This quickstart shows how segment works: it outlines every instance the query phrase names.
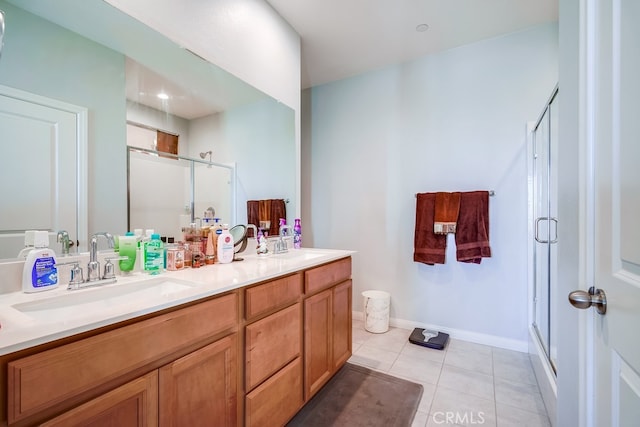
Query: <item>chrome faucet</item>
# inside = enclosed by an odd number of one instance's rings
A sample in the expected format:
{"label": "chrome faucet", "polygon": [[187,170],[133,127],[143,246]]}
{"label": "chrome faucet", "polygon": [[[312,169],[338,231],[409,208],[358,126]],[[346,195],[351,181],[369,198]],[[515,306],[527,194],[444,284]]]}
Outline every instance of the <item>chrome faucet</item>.
{"label": "chrome faucet", "polygon": [[68,232],[64,230],[62,230],[57,233],[56,241],[62,244],[62,253],[63,255],[67,255],[69,254],[70,242]]}
{"label": "chrome faucet", "polygon": [[279,236],[277,241],[275,242],[274,247],[274,254],[284,253],[288,252],[287,244],[284,238],[287,234],[287,230],[289,230],[291,226],[287,225],[281,225],[279,228]]}
{"label": "chrome faucet", "polygon": [[90,239],[90,259],[88,264],[87,279],[88,282],[100,280],[100,264],[97,260],[97,241],[99,236],[102,236],[106,238],[109,246],[109,248],[113,248],[115,244],[113,237],[110,233],[104,232],[100,232],[92,235]]}

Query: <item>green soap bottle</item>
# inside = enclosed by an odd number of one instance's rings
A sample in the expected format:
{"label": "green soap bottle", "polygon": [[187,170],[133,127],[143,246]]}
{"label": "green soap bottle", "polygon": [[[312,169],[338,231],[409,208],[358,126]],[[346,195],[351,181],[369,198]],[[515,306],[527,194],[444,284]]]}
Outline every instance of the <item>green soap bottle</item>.
{"label": "green soap bottle", "polygon": [[133,232],[128,232],[123,236],[119,236],[119,256],[128,256],[128,259],[119,261],[119,265],[121,272],[127,273],[133,271],[136,263],[137,241],[136,237]]}
{"label": "green soap bottle", "polygon": [[160,238],[160,234],[152,234],[150,240],[145,243],[144,250],[145,270],[150,274],[158,274],[162,272],[164,264],[164,245]]}

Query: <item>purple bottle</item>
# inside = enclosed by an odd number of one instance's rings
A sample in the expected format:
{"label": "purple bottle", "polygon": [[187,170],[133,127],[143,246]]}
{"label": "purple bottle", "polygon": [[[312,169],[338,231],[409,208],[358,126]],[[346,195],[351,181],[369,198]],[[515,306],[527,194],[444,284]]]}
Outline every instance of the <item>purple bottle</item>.
{"label": "purple bottle", "polygon": [[302,240],[301,233],[301,228],[300,219],[296,217],[293,232],[293,241],[294,249],[300,249],[301,247]]}

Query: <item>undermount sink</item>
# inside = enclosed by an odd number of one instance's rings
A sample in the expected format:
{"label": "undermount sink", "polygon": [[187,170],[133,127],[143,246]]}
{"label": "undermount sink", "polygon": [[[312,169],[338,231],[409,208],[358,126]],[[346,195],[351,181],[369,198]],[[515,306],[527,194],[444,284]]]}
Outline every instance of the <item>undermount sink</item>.
{"label": "undermount sink", "polygon": [[276,258],[288,259],[298,261],[304,261],[314,259],[327,254],[321,251],[315,252],[302,251],[294,250],[289,249],[287,253],[274,254],[273,256]]}
{"label": "undermount sink", "polygon": [[106,285],[102,287],[82,289],[70,291],[66,294],[29,302],[16,304],[11,306],[16,310],[34,318],[48,321],[57,320],[71,319],[83,313],[101,311],[121,305],[142,300],[149,302],[154,300],[161,301],[167,297],[179,292],[192,288],[198,285],[186,282],[163,278],[160,278],[131,283],[112,285]]}

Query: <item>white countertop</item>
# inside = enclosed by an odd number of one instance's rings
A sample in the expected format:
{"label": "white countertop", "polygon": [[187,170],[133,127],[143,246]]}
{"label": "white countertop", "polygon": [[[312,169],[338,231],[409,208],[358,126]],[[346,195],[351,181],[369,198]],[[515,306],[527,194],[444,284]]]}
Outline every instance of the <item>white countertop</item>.
{"label": "white countertop", "polygon": [[284,254],[261,256],[253,254],[239,254],[244,260],[226,264],[214,264],[195,269],[188,268],[178,271],[168,271],[158,275],[139,273],[128,276],[118,276],[118,283],[71,291],[67,290],[66,284],[62,284],[56,289],[30,294],[15,292],[0,295],[0,356],[48,342],[204,298],[349,256],[355,252],[344,250],[312,249],[298,249]]}

